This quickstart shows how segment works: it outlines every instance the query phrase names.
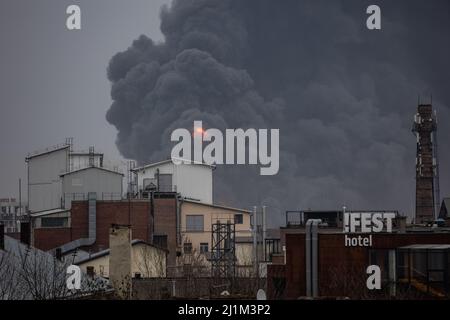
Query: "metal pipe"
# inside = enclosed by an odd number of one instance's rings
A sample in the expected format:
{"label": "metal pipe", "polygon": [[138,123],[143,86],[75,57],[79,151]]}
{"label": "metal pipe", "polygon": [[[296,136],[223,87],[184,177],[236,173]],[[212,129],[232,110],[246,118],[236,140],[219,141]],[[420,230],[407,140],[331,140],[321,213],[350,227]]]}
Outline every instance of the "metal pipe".
{"label": "metal pipe", "polygon": [[88,238],[83,238],[67,243],[60,247],[62,256],[66,253],[76,249],[80,247],[89,246],[93,245],[96,241],[96,206],[97,194],[94,192],[90,192],[88,195]]}
{"label": "metal pipe", "polygon": [[265,258],[266,252],[266,230],[267,227],[266,222],[266,206],[262,206],[262,230],[263,234],[262,245],[264,256],[264,261],[266,261],[266,256]]}
{"label": "metal pipe", "polygon": [[253,235],[253,257],[254,271],[256,277],[258,270],[258,265],[257,246],[257,221],[256,217],[257,207],[255,206],[254,205],[252,219],[253,225],[252,229]]}
{"label": "metal pipe", "polygon": [[310,219],[306,222],[305,237],[305,252],[306,274],[306,295],[309,297],[318,297],[318,227],[321,222],[321,219]]}

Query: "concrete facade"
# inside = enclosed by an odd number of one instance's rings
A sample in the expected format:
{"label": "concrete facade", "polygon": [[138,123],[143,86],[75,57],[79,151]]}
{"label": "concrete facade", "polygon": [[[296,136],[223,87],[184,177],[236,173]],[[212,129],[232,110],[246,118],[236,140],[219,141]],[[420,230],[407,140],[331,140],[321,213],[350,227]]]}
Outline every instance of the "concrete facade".
{"label": "concrete facade", "polygon": [[132,292],[132,278],[131,274],[132,270],[131,238],[132,240],[131,229],[129,226],[123,226],[115,225],[110,230],[110,235],[109,239],[110,245],[110,253],[109,262],[110,260],[109,278],[117,296],[123,299],[130,299]]}
{"label": "concrete facade", "polygon": [[[153,231],[153,222],[150,202],[147,198],[143,200],[103,201],[97,201],[96,208],[97,221],[96,222],[96,240],[95,244],[88,248],[83,248],[87,251],[96,252],[109,248],[109,229],[112,224],[118,224],[131,225],[134,237],[149,243],[152,243]],[[79,239],[88,237],[89,226],[88,215],[88,201],[73,201],[70,213],[70,223],[68,227],[64,228],[38,228],[34,227],[33,233],[34,245],[43,250],[49,250],[54,249],[66,243]]]}
{"label": "concrete facade", "polygon": [[188,198],[207,203],[213,203],[213,167],[202,164],[183,164],[177,165],[173,164],[172,160],[168,160],[134,169],[137,177],[138,192],[142,194],[148,186],[153,184],[158,191],[158,175],[160,176],[159,187],[159,191],[166,192],[177,192],[183,197]]}
{"label": "concrete facade", "polygon": [[[134,279],[138,275],[142,278],[156,278],[154,277],[162,278],[166,277],[167,259],[167,251],[139,240],[132,240],[131,269],[132,276]],[[107,278],[109,277],[110,255],[110,250],[106,250],[90,256],[91,258],[77,262],[77,265],[85,272],[87,272],[87,267],[92,267],[95,274]]]}
{"label": "concrete facade", "polygon": [[99,167],[88,167],[86,168],[61,174],[63,195],[63,203],[65,209],[70,209],[73,200],[86,200],[88,193],[93,192],[97,193],[97,199],[102,200],[119,200],[122,198],[123,188],[122,184],[123,174]]}

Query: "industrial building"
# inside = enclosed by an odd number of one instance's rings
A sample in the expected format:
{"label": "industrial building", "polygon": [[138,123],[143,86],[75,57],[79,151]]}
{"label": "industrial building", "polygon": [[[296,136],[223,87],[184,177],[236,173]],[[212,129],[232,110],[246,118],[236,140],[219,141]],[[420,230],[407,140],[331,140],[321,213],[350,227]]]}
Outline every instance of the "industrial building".
{"label": "industrial building", "polygon": [[[233,261],[237,255],[236,268],[252,269],[252,234],[250,218],[251,211],[212,204],[213,184],[213,167],[201,164],[185,164],[175,165],[169,160],[130,169],[135,178],[130,178],[127,199],[121,198],[122,174],[102,167],[92,166],[58,174],[61,198],[61,207],[31,213],[33,245],[43,250],[58,250],[63,255],[76,255],[81,256],[85,253],[97,254],[110,248],[108,232],[111,225],[130,225],[133,238],[168,250],[167,269],[170,276],[179,276],[185,273],[186,265],[201,264],[203,274],[211,274],[211,261],[213,247],[213,225],[218,222],[233,225],[233,237],[227,240],[229,244],[233,243]],[[44,158],[58,162],[64,153],[70,155],[70,146],[45,154]],[[29,161],[34,172],[36,166],[32,157]],[[31,189],[45,194],[45,189]]]}
{"label": "industrial building", "polygon": [[20,232],[20,225],[21,221],[25,221],[27,218],[26,211],[27,213],[27,203],[18,201],[14,198],[0,198],[0,225],[4,225],[4,232],[9,234],[18,233]]}
{"label": "industrial building", "polygon": [[[435,298],[450,296],[449,261],[450,228],[406,227],[402,222],[398,222],[392,233],[372,233],[373,242],[371,247],[358,246],[350,247],[345,245],[345,235],[341,229],[318,224],[316,228],[308,228],[308,225],[296,226],[291,225],[283,228],[285,251],[273,252],[268,267],[267,283],[270,298],[287,299],[332,297],[339,298],[347,297],[356,299],[367,298],[379,298],[386,299],[396,297],[402,299],[422,297]],[[367,278],[366,267],[375,264],[381,267],[383,290],[368,293],[365,282]]]}
{"label": "industrial building", "polygon": [[180,194],[185,198],[211,204],[213,203],[213,173],[214,167],[203,163],[198,164],[196,163],[175,165],[170,158],[169,160],[159,162],[132,169],[136,176],[136,181],[137,189],[135,193],[145,197],[150,191],[169,192],[175,192]]}
{"label": "industrial building", "polygon": [[[73,150],[72,140],[68,139],[64,144],[60,145],[30,154],[26,157],[26,161],[28,169],[28,209],[30,214],[41,213],[47,211],[52,211],[58,209],[69,209],[72,200],[86,200],[88,192],[96,192],[99,199],[105,197],[118,199],[122,198],[122,175],[119,171],[118,167],[112,168],[105,168],[104,164],[103,155],[95,152],[93,147],[90,147],[88,152],[78,152]],[[89,168],[89,172],[85,171]]]}

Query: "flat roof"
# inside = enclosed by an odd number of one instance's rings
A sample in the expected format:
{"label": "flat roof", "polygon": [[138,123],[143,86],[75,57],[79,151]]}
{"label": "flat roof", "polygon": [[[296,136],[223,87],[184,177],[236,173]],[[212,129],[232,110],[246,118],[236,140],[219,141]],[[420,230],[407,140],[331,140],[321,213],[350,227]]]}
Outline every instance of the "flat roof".
{"label": "flat roof", "polygon": [[397,248],[398,249],[420,250],[443,250],[450,249],[450,244],[415,244],[413,245],[405,246]]}
{"label": "flat roof", "polygon": [[[172,158],[170,159],[169,159],[153,163],[149,164],[139,167],[130,170],[133,171],[138,171],[153,167],[162,165],[168,163],[173,163]],[[182,161],[191,162],[184,165],[199,165],[206,166],[211,168],[215,168],[215,166],[213,165],[209,165],[205,163],[193,161],[191,160],[179,158],[173,158],[174,159]]]}
{"label": "flat roof", "polygon": [[38,217],[50,215],[62,213],[68,212],[71,210],[65,209],[57,208],[59,209],[54,209],[42,211],[30,214],[31,217]]}
{"label": "flat roof", "polygon": [[240,212],[250,213],[253,211],[248,210],[231,207],[213,204],[209,204],[204,202],[187,199],[188,198],[183,198],[183,202],[194,203],[192,204],[197,204],[201,205],[215,208],[228,210]]}
{"label": "flat roof", "polygon": [[[78,261],[76,261],[76,264],[80,264],[91,261],[104,256],[109,255],[110,251],[110,247],[109,248],[90,255],[89,257],[81,259]],[[136,239],[131,241],[131,246],[133,246],[139,244],[144,244],[166,252],[168,252],[168,250],[148,243],[142,240]]]}

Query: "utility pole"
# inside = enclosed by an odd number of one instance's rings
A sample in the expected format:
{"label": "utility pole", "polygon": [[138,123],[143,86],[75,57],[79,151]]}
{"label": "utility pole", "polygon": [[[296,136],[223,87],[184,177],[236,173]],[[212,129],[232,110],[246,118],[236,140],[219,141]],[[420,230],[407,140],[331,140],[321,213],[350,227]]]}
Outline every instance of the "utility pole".
{"label": "utility pole", "polygon": [[[22,212],[22,205],[21,188],[21,178],[19,178],[19,213],[21,216]],[[15,209],[14,212],[13,218],[14,224],[14,230],[16,231],[18,230],[17,225],[17,213]]]}
{"label": "utility pole", "polygon": [[266,242],[267,232],[266,213],[266,206],[262,206],[262,243],[264,261],[266,261]]}
{"label": "utility pole", "polygon": [[254,206],[253,211],[253,218],[252,216],[253,226],[252,230],[253,232],[253,258],[254,268],[255,278],[258,274],[258,264],[257,245],[257,216],[256,218],[257,212],[257,208],[258,207]]}

